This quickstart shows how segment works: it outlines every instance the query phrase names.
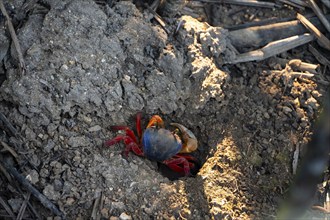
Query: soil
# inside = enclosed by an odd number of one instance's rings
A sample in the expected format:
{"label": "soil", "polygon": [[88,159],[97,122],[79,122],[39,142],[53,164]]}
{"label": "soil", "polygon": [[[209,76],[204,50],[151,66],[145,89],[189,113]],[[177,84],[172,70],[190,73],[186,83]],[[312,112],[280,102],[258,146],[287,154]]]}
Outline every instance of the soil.
{"label": "soil", "polygon": [[[17,32],[28,71],[22,75],[18,71],[16,49],[11,45],[10,54],[3,62],[0,73],[6,77],[0,88],[0,110],[19,132],[24,141],[3,135],[1,140],[14,146],[20,157],[18,168],[23,175],[29,178],[33,185],[57,206],[65,215],[67,219],[217,219],[264,219],[273,218],[292,181],[293,175],[292,159],[297,146],[303,149],[311,134],[311,126],[319,109],[327,87],[315,80],[275,73],[270,70],[283,68],[271,58],[261,62],[252,62],[228,66],[224,62],[233,56],[227,30],[218,26],[227,26],[267,17],[294,14],[290,9],[279,11],[224,5],[213,8],[213,14],[217,10],[223,11],[223,16],[218,19],[216,27],[187,15],[177,18],[167,18],[168,27],[172,34],[181,20],[183,25],[175,35],[166,33],[147,10],[140,10],[131,2],[122,0],[111,7],[97,4],[93,1],[66,0],[62,1],[45,1],[49,7],[46,13],[30,13]],[[130,153],[127,159],[122,156],[123,144],[105,148],[104,142],[116,136],[117,132],[111,131],[110,125],[126,125],[135,128],[135,114],[142,112],[145,126],[151,115],[158,114],[164,119],[167,127],[171,121],[183,124],[195,134],[199,143],[198,150],[191,154],[200,160],[201,169],[194,176],[175,178],[161,173],[164,168],[156,163]],[[24,200],[20,192],[9,186],[4,175],[0,175],[1,197],[6,198],[14,213],[18,213],[20,206]],[[301,59],[306,62],[317,63],[314,57],[303,46],[278,56],[285,59]],[[50,211],[39,204],[37,209],[42,218],[57,219]],[[18,16],[21,2],[12,1],[12,16]],[[32,204],[38,204],[37,199],[31,198]]]}

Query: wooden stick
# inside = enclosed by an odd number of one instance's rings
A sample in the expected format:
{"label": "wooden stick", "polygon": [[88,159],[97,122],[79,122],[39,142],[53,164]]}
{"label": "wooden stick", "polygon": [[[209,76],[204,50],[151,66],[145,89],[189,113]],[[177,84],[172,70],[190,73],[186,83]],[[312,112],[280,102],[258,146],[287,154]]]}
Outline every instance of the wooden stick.
{"label": "wooden stick", "polygon": [[301,0],[289,0],[289,1],[298,5],[300,5],[304,7],[309,7],[309,6],[305,1]]}
{"label": "wooden stick", "polygon": [[22,220],[23,218],[23,216],[25,212],[27,205],[31,195],[31,191],[30,193],[29,191],[25,197],[24,195],[25,199],[22,205],[21,206],[20,210],[16,219],[17,220]]}
{"label": "wooden stick", "polygon": [[256,7],[273,8],[274,8],[276,4],[274,3],[262,1],[252,0],[192,0],[194,1],[198,1],[208,3],[220,3],[218,4],[225,3],[237,5],[251,6]]}
{"label": "wooden stick", "polygon": [[326,38],[311,22],[306,18],[302,15],[298,13],[297,14],[297,18],[313,35],[317,37],[317,39],[321,42],[323,47],[329,50],[330,50],[330,43],[329,39]]}
{"label": "wooden stick", "polygon": [[321,1],[324,5],[330,9],[330,1],[328,0],[321,0]]}
{"label": "wooden stick", "polygon": [[306,9],[305,8],[305,7],[301,5],[291,1],[287,0],[277,0],[285,4],[298,8],[302,10]]}
{"label": "wooden stick", "polygon": [[5,149],[6,150],[11,153],[11,155],[15,157],[16,161],[17,160],[19,159],[18,155],[14,149],[9,146],[9,145],[2,141],[0,141],[1,144]]}
{"label": "wooden stick", "polygon": [[3,160],[1,162],[4,166],[7,171],[22,185],[29,191],[31,192],[33,196],[34,196],[40,201],[42,205],[49,209],[56,215],[62,218],[63,219],[65,219],[64,213],[61,212],[50,200],[36,189],[32,184],[11,165],[7,162],[8,161]]}
{"label": "wooden stick", "polygon": [[316,49],[311,45],[309,45],[309,50],[322,65],[330,67],[330,61],[324,56]]}
{"label": "wooden stick", "polygon": [[168,35],[170,32],[167,27],[165,21],[163,21],[163,20],[160,15],[159,15],[147,4],[144,5],[147,7],[147,8],[149,12],[153,14],[155,19],[165,31]]}
{"label": "wooden stick", "polygon": [[314,12],[321,21],[329,33],[330,33],[330,24],[326,17],[323,14],[321,10],[315,2],[314,0],[308,0],[308,2],[310,6]]}
{"label": "wooden stick", "polygon": [[287,76],[300,77],[306,78],[310,78],[314,77],[314,74],[309,73],[295,72],[289,72],[285,69],[283,70],[274,70],[270,71],[273,73],[282,74],[287,74]]}
{"label": "wooden stick", "polygon": [[226,63],[232,63],[232,64],[251,61],[259,61],[270,57],[302,45],[307,43],[315,39],[313,35],[307,33],[302,35],[297,36],[293,36],[282,40],[272,42],[268,44],[264,47],[260,49],[237,55],[235,60],[229,61]]}
{"label": "wooden stick", "polygon": [[19,135],[19,134],[12,124],[9,121],[6,117],[7,116],[3,115],[0,111],[0,119],[4,124],[9,131],[14,136],[17,138]]}
{"label": "wooden stick", "polygon": [[[232,43],[236,48],[245,48],[252,47],[257,48],[265,45],[270,42],[286,38],[297,35],[301,35],[305,33],[306,29],[298,19],[293,21],[284,22],[273,24],[271,24],[246,28],[232,31],[229,32],[228,36]],[[317,17],[314,17],[309,20],[321,31],[324,30],[323,26]],[[330,18],[330,15],[327,15],[327,18]]]}
{"label": "wooden stick", "polygon": [[296,69],[302,71],[308,71],[310,73],[317,74],[317,73],[316,69],[320,66],[316,64],[305,63],[307,62],[302,62],[301,60],[297,59],[293,59],[289,61],[288,60],[287,64],[292,67],[290,68]]}
{"label": "wooden stick", "polygon": [[13,213],[11,209],[7,204],[5,200],[0,196],[0,203],[2,206],[13,220],[17,219],[15,218],[15,214]]}
{"label": "wooden stick", "polygon": [[10,18],[4,6],[3,1],[4,0],[0,0],[0,9],[3,15],[6,17],[7,23],[8,28],[14,44],[16,50],[18,55],[19,64],[20,70],[20,74],[22,75],[26,72],[26,68],[25,63],[23,57],[22,51],[14,28]]}

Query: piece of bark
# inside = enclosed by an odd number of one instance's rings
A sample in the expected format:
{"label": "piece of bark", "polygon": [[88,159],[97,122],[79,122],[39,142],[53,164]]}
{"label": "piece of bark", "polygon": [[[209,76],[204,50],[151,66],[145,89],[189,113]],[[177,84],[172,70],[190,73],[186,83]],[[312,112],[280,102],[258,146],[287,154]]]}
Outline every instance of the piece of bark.
{"label": "piece of bark", "polygon": [[321,1],[324,5],[330,9],[330,1],[328,0],[321,0]]}
{"label": "piece of bark", "polygon": [[[230,31],[228,36],[234,46],[239,50],[242,48],[249,48],[251,47],[258,48],[265,45],[270,42],[278,40],[287,38],[291,36],[300,35],[306,33],[306,28],[297,20],[292,21],[284,22],[279,23],[252,27],[231,31]],[[314,17],[309,20],[321,31],[325,31],[321,23],[317,17]],[[330,18],[330,14],[325,17]]]}
{"label": "piece of bark", "polygon": [[330,50],[330,43],[329,39],[326,38],[311,22],[306,18],[302,15],[298,13],[297,14],[297,18],[316,38],[320,41],[322,46],[327,49]]}
{"label": "piece of bark", "polygon": [[256,7],[273,8],[274,8],[276,4],[271,2],[262,1],[252,0],[194,0],[197,1],[208,3],[218,3],[220,4],[225,3],[237,5],[249,6]]}
{"label": "piece of bark", "polygon": [[326,17],[327,16],[324,16],[321,10],[315,2],[314,0],[307,0],[310,6],[319,19],[320,19],[322,23],[325,27],[330,34],[330,24]]}
{"label": "piece of bark", "polygon": [[316,38],[312,35],[307,33],[302,35],[297,36],[293,36],[288,38],[272,42],[268,44],[264,47],[260,49],[241,54],[237,55],[235,59],[236,60],[227,61],[227,63],[231,63],[232,64],[244,62],[255,61],[260,61],[275,55],[305,44],[315,39]]}
{"label": "piece of bark", "polygon": [[6,159],[2,158],[1,162],[8,173],[12,175],[15,179],[18,182],[23,186],[30,192],[31,192],[33,196],[34,196],[40,201],[42,205],[49,209],[56,215],[62,218],[63,219],[65,219],[64,213],[61,212],[48,198],[37,190],[23,175],[18,172],[16,168],[13,167],[9,161],[9,160],[7,157]]}
{"label": "piece of bark", "polygon": [[304,10],[305,8],[306,7],[298,3],[287,0],[277,0],[285,4],[298,8],[301,10]]}
{"label": "piece of bark", "polygon": [[317,73],[316,69],[320,66],[316,64],[305,63],[307,62],[302,62],[301,60],[297,59],[292,59],[294,60],[290,60],[287,64],[293,69],[301,71],[306,71],[310,73],[315,74]]}
{"label": "piece of bark", "polygon": [[26,67],[22,52],[17,36],[14,28],[10,18],[6,10],[2,0],[0,0],[0,9],[2,13],[5,17],[7,21],[7,26],[14,44],[14,46],[18,55],[19,65],[20,74],[23,75],[26,71]]}
{"label": "piece of bark", "polygon": [[330,68],[330,60],[329,60],[324,56],[316,49],[311,45],[309,45],[309,50],[321,64],[325,66],[329,66]]}

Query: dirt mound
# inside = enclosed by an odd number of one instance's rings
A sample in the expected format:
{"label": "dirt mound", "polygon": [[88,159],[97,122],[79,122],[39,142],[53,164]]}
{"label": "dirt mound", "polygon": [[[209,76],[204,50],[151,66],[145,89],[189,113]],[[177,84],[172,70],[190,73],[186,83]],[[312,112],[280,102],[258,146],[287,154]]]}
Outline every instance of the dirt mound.
{"label": "dirt mound", "polygon": [[[269,73],[270,67],[250,63],[245,65],[225,66],[222,62],[231,56],[226,29],[212,27],[188,16],[182,16],[183,26],[176,36],[169,35],[156,24],[152,23],[148,12],[142,13],[131,2],[119,1],[113,8],[101,7],[92,1],[61,1],[52,3],[50,10],[46,15],[32,15],[18,33],[29,72],[21,77],[13,64],[8,70],[7,79],[1,86],[1,110],[18,129],[26,141],[21,145],[16,145],[17,151],[23,152],[30,165],[23,168],[22,173],[31,177],[31,182],[61,209],[69,219],[77,218],[89,219],[92,214],[94,201],[102,201],[101,216],[107,218],[117,216],[121,219],[184,218],[195,219],[208,218],[263,218],[273,215],[283,194],[290,182],[292,174],[291,159],[296,146],[306,143],[310,133],[311,120],[315,117],[323,91],[317,91],[317,84],[307,79],[298,79]],[[151,114],[160,114],[167,122],[179,122],[191,129],[199,140],[199,150],[193,154],[204,164],[196,177],[171,181],[159,173],[156,163],[131,154],[126,161],[121,155],[123,145],[107,148],[103,147],[103,142],[117,134],[108,129],[110,125],[126,124],[134,128],[134,116],[139,111],[143,112],[147,121]],[[22,202],[18,198],[10,204]],[[16,143],[15,138],[11,138],[8,142]],[[177,28],[174,21],[171,29]],[[45,217],[52,216],[45,211]]]}

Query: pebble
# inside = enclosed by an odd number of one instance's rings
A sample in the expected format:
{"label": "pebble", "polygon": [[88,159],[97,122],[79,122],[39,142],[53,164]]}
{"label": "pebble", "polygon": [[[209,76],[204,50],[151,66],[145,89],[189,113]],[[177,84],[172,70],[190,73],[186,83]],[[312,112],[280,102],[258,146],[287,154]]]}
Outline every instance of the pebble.
{"label": "pebble", "polygon": [[265,111],[264,116],[267,120],[268,119],[270,118],[270,115],[266,112]]}
{"label": "pebble", "polygon": [[60,197],[60,193],[55,191],[53,185],[47,184],[49,185],[46,185],[45,189],[44,187],[43,193],[47,198],[52,200],[56,200]]}
{"label": "pebble", "polygon": [[75,201],[75,199],[71,197],[70,197],[66,199],[66,204],[67,206],[71,206]]}
{"label": "pebble", "polygon": [[298,107],[296,110],[297,117],[300,119],[304,117],[305,114],[303,109]]}
{"label": "pebble", "polygon": [[131,220],[132,218],[132,217],[124,212],[122,213],[121,214],[119,217],[120,220]]}
{"label": "pebble", "polygon": [[20,199],[10,199],[9,198],[8,203],[11,207],[14,212],[18,212],[18,211],[20,208],[23,202],[23,200],[19,198]]}
{"label": "pebble", "polygon": [[283,106],[283,110],[285,114],[286,112],[286,114],[292,112],[292,109],[286,106]]}
{"label": "pebble", "polygon": [[101,126],[97,125],[94,126],[89,128],[88,130],[89,132],[93,132],[100,131],[101,130]]}
{"label": "pebble", "polygon": [[319,98],[323,95],[318,92],[319,91],[314,90],[311,92],[311,93],[314,98]]}
{"label": "pebble", "polygon": [[26,175],[26,179],[27,179],[33,184],[34,184],[38,182],[39,182],[39,173],[35,170],[31,170],[27,176]]}
{"label": "pebble", "polygon": [[[108,219],[109,217],[109,209],[105,208],[102,208],[100,212],[101,212],[102,217]],[[110,218],[111,220],[111,217]]]}
{"label": "pebble", "polygon": [[54,189],[55,191],[59,191],[62,190],[63,186],[62,180],[61,182],[59,179],[55,179],[54,182]]}
{"label": "pebble", "polygon": [[315,110],[317,110],[319,107],[319,105],[317,101],[314,97],[311,97],[306,100],[305,104],[310,106]]}

